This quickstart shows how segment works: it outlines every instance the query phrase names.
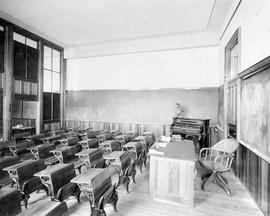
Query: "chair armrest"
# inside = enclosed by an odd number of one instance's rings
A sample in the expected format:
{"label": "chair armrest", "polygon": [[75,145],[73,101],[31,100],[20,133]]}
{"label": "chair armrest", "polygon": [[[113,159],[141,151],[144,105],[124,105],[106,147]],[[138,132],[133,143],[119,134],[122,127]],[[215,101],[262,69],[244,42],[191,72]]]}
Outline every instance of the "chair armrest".
{"label": "chair armrest", "polygon": [[[210,148],[204,148],[200,150],[199,157],[200,162],[201,161],[203,157],[205,161],[206,160],[213,160],[217,157],[221,155],[221,156],[224,155],[228,155],[228,153],[223,151],[218,150]],[[204,151],[205,153],[203,156]]]}
{"label": "chair armrest", "polygon": [[214,170],[223,171],[227,171],[231,169],[231,165],[234,158],[234,154],[225,154],[217,156],[216,155],[214,162]]}

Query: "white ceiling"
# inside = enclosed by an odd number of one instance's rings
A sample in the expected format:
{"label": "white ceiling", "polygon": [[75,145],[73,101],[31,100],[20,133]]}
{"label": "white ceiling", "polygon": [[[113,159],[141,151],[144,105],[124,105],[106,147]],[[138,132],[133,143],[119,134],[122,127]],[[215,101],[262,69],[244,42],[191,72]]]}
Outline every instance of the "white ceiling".
{"label": "white ceiling", "polygon": [[162,35],[166,35],[190,31],[206,31],[204,30],[218,31],[221,27],[233,0],[0,0],[0,16],[35,32],[42,34],[66,47],[71,46],[107,41],[119,40],[133,38],[141,38]]}

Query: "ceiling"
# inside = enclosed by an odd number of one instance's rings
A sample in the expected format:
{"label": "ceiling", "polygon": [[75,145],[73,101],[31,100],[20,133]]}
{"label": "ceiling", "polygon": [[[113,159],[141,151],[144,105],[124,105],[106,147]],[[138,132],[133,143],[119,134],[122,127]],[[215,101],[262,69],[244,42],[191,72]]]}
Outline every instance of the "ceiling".
{"label": "ceiling", "polygon": [[166,35],[192,31],[219,31],[229,9],[234,0],[45,0],[0,0],[0,16],[25,28],[41,35],[56,42],[65,47],[108,41],[149,37]]}

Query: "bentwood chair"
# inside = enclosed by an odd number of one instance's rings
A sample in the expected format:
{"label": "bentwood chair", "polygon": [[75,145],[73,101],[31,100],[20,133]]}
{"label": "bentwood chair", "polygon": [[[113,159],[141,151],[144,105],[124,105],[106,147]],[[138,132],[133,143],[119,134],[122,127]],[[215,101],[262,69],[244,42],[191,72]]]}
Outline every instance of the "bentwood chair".
{"label": "bentwood chair", "polygon": [[199,157],[199,162],[203,168],[207,171],[207,174],[203,175],[202,178],[203,182],[202,186],[202,190],[205,190],[206,186],[212,182],[214,182],[219,186],[229,195],[231,195],[231,189],[229,188],[227,179],[223,176],[222,177],[222,173],[230,171],[233,159],[234,159],[234,153],[237,149],[239,145],[240,144],[236,141],[232,139],[223,139],[210,148],[204,148],[200,150]]}

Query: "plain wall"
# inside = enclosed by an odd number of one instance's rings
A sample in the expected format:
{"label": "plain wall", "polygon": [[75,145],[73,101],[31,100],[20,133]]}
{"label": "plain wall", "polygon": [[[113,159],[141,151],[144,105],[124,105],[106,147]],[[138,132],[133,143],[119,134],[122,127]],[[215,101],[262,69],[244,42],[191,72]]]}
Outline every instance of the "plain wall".
{"label": "plain wall", "polygon": [[140,90],[136,91],[126,90],[120,90],[72,91],[67,91],[67,101],[66,120],[88,120],[110,122],[136,123],[155,124],[171,124],[175,111],[175,103],[179,102],[183,106],[185,111],[183,116],[187,117],[207,119],[211,119],[211,123],[214,124],[217,122],[218,100],[218,88],[205,88],[201,89],[173,89],[151,90]]}
{"label": "plain wall", "polygon": [[171,88],[188,88],[211,87],[217,87],[219,74],[218,69],[218,65],[219,51],[218,47],[205,47],[201,48],[195,48],[148,52],[128,54],[114,55],[94,57],[67,59],[67,90],[86,90],[109,89],[148,89]]}
{"label": "plain wall", "polygon": [[224,65],[225,53],[224,49],[227,44],[232,36],[239,27],[240,29],[240,50],[241,54],[240,61],[240,72],[250,67],[261,60],[270,55],[270,39],[270,19],[269,15],[270,7],[270,0],[242,0],[238,8],[231,21],[228,26],[228,22],[224,23],[224,30],[226,30],[221,38],[220,43],[220,65],[219,69],[220,73],[219,80],[220,84],[224,83]]}

